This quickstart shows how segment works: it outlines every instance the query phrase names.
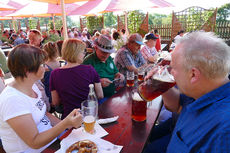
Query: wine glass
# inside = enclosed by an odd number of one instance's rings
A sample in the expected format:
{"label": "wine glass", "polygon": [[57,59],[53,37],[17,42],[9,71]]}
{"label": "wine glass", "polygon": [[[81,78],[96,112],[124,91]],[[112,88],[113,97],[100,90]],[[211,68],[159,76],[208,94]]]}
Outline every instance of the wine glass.
{"label": "wine glass", "polygon": [[98,108],[97,101],[91,100],[86,100],[81,103],[81,110],[83,118],[84,132],[87,132],[91,134],[94,134],[95,132],[94,128],[96,120],[98,113]]}

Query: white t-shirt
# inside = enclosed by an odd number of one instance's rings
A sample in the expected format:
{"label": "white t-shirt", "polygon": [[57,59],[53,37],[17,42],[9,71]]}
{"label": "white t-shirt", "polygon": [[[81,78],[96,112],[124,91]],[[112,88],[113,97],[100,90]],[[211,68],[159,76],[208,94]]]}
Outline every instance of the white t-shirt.
{"label": "white t-shirt", "polygon": [[50,121],[46,115],[45,116],[46,110],[46,106],[42,98],[41,93],[36,85],[34,84],[32,88],[38,96],[37,98],[32,98],[28,96],[14,88],[10,86],[8,86],[4,89],[0,95],[0,135],[4,149],[7,153],[39,153],[50,145],[54,140],[52,142],[45,146],[39,149],[33,149],[31,148],[26,144],[24,142],[15,132],[8,124],[6,121],[10,119],[21,115],[28,114],[32,114],[32,116],[39,132],[40,133],[49,129],[52,128]]}
{"label": "white t-shirt", "polygon": [[181,39],[183,37],[179,35],[177,35],[174,39],[175,41]]}

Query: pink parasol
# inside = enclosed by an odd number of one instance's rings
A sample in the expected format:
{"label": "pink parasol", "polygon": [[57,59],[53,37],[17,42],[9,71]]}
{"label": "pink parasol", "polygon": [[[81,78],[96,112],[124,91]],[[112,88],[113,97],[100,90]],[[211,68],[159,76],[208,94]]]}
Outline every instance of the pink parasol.
{"label": "pink parasol", "polygon": [[[6,15],[9,16],[26,17],[43,17],[48,16],[59,15],[59,17],[62,13],[61,5],[55,4],[45,3],[41,2],[29,1],[31,2],[27,4],[22,8],[18,10],[13,12],[13,13]],[[68,13],[72,11],[78,7],[79,7],[79,5],[74,3],[70,4],[66,4],[65,7],[66,13],[68,16]]]}
{"label": "pink parasol", "polygon": [[140,10],[148,8],[157,8],[168,7],[172,7],[173,5],[164,0],[131,0],[133,1],[127,0],[96,0],[92,1],[89,1],[77,8],[68,15],[89,15],[99,13],[109,12],[116,11],[121,11],[136,10]]}
{"label": "pink parasol", "polygon": [[13,7],[8,5],[1,2],[0,3],[0,11],[10,11],[15,10],[17,9]]}

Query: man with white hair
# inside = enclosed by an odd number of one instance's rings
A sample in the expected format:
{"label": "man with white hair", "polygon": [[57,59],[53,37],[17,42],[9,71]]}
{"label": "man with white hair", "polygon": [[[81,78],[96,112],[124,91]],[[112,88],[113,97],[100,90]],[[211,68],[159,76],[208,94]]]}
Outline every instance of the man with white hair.
{"label": "man with white hair", "polygon": [[42,48],[42,44],[41,43],[42,39],[42,35],[40,31],[36,29],[31,29],[28,34],[29,44],[37,47]]}
{"label": "man with white hair", "polygon": [[179,40],[172,54],[171,68],[172,67],[171,73],[174,77],[180,92],[195,99],[195,101],[191,103],[179,103],[180,93],[174,88],[163,94],[164,106],[173,112],[181,112],[175,127],[169,144],[167,150],[168,153],[189,152],[210,152],[214,153],[225,152],[230,152],[229,142],[230,134],[230,122],[229,118],[230,114],[230,84],[227,76],[230,69],[230,48],[222,39],[218,38],[213,33],[201,32],[192,32]]}

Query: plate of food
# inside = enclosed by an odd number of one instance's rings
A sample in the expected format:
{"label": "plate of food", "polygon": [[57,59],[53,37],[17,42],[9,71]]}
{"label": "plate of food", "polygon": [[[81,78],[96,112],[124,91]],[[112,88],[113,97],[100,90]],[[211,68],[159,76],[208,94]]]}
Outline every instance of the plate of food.
{"label": "plate of food", "polygon": [[61,141],[61,148],[57,151],[54,153],[119,153],[123,147],[124,146],[115,145],[108,141],[104,140],[100,138],[95,138],[77,139],[79,138],[71,139],[66,138]]}
{"label": "plate of food", "polygon": [[74,143],[68,148],[67,147],[66,153],[72,153],[74,151],[78,151],[78,153],[97,153],[98,149],[96,144],[92,141],[88,140],[80,140],[82,141],[78,141]]}

